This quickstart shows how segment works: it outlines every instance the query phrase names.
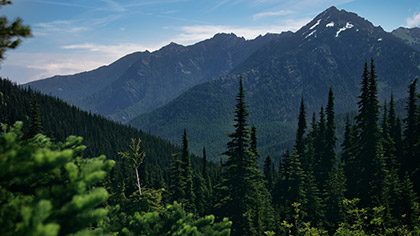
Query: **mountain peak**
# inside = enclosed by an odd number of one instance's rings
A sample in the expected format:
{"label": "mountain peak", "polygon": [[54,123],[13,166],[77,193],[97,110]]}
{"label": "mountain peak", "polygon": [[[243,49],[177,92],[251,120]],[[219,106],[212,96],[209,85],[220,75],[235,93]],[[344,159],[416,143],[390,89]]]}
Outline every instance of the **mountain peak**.
{"label": "mountain peak", "polygon": [[[338,10],[334,5],[324,11],[318,15],[310,22],[306,25],[301,28],[297,33],[305,38],[305,39],[310,40],[314,38],[318,38],[320,35],[338,38],[349,32],[355,32],[364,31],[369,33],[378,32],[383,32],[382,28],[376,27],[370,22],[354,13],[343,10]],[[348,31],[345,34],[344,31]]]}

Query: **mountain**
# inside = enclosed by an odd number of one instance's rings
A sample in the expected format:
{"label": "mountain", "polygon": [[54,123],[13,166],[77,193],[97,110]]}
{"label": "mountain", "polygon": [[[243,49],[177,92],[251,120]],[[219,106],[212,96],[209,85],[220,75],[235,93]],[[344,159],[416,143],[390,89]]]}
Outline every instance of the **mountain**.
{"label": "mountain", "polygon": [[397,29],[392,31],[391,33],[402,41],[410,46],[417,51],[420,52],[420,28],[416,27],[412,28],[408,28],[400,27]]}
{"label": "mountain", "polygon": [[391,34],[355,14],[331,7],[320,14],[297,32],[284,34],[264,45],[232,70],[230,74],[221,78],[195,86],[168,104],[152,112],[138,116],[131,121],[132,125],[175,142],[183,128],[187,128],[190,136],[192,152],[197,152],[206,145],[210,157],[214,158],[224,151],[227,139],[225,134],[231,132],[235,98],[237,92],[239,77],[243,75],[246,94],[246,100],[249,105],[251,123],[256,125],[259,139],[259,150],[262,155],[278,156],[285,147],[291,147],[294,136],[296,119],[301,98],[305,100],[309,122],[312,112],[318,112],[321,106],[327,103],[328,89],[332,88],[335,94],[336,114],[357,109],[357,101],[364,62],[374,57],[379,77],[379,92],[381,100],[393,93],[396,99],[406,96],[407,87],[410,81],[420,74],[420,54]]}
{"label": "mountain", "polygon": [[198,84],[216,79],[229,73],[231,69],[245,60],[251,54],[266,43],[280,36],[273,34],[268,34],[252,40],[246,40],[233,34],[217,34],[212,38],[190,46],[184,46],[172,43],[154,52],[139,52],[128,55],[109,65],[91,71],[69,76],[58,76],[26,84],[34,89],[60,98],[85,110],[99,114],[115,120],[125,122],[135,116],[152,110],[167,103],[188,89]]}

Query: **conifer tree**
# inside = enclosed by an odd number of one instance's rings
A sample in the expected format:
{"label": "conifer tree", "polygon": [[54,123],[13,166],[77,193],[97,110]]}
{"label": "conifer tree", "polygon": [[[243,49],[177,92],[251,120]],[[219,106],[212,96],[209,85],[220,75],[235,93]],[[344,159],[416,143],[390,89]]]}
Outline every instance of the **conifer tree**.
{"label": "conifer tree", "polygon": [[[328,101],[326,109],[327,120],[326,127],[325,146],[326,144],[324,155],[325,162],[326,166],[325,169],[328,173],[327,174],[329,177],[329,173],[337,161],[335,150],[337,138],[336,135],[335,114],[334,105],[334,97],[333,93],[332,88],[330,88],[328,97]],[[327,176],[327,178],[325,180],[329,178]]]}
{"label": "conifer tree", "polygon": [[388,116],[389,132],[390,138],[392,139],[394,146],[393,150],[394,152],[393,154],[397,162],[399,169],[399,175],[400,179],[403,179],[403,175],[404,176],[401,164],[402,163],[403,153],[402,132],[401,121],[397,116],[395,111],[395,107],[393,95],[392,93],[391,96],[389,104],[389,112]]}
{"label": "conifer tree", "polygon": [[358,170],[357,160],[355,155],[356,149],[356,135],[355,128],[350,122],[349,114],[346,118],[344,137],[343,143],[341,145],[342,149],[341,162],[343,166],[343,171],[345,178],[347,182],[347,192],[346,196],[350,199],[354,199],[357,195],[356,190],[357,192],[357,182],[356,182]]}
{"label": "conifer tree", "polygon": [[227,216],[233,221],[232,230],[232,235],[262,235],[264,230],[267,230],[271,225],[273,215],[270,200],[270,196],[264,185],[263,177],[258,168],[255,153],[250,150],[250,146],[249,125],[247,119],[249,115],[245,101],[245,93],[243,87],[243,82],[240,78],[239,92],[236,99],[237,102],[235,112],[234,125],[235,131],[228,136],[232,139],[227,144],[227,150],[225,153],[227,160],[224,165],[223,178],[221,183],[217,186],[218,194],[218,200],[215,206],[219,216]]}
{"label": "conifer tree", "polygon": [[305,155],[302,161],[302,168],[306,171],[314,171],[315,161],[315,147],[317,140],[317,139],[319,132],[318,123],[316,119],[316,115],[314,111],[312,118],[311,125],[311,129],[306,138],[307,148]]}
{"label": "conifer tree", "polygon": [[305,139],[304,137],[307,126],[306,121],[306,114],[304,102],[303,97],[301,100],[299,116],[298,117],[298,127],[296,135],[296,139],[294,149],[298,156],[303,157],[305,153]]}
{"label": "conifer tree", "polygon": [[30,112],[31,110],[30,117],[30,122],[29,131],[27,137],[34,137],[36,134],[43,133],[42,123],[41,119],[40,110],[39,104],[36,95],[33,95],[30,104]]}
{"label": "conifer tree", "polygon": [[382,162],[381,157],[378,152],[380,138],[379,133],[379,128],[377,123],[379,114],[379,109],[377,93],[376,69],[372,58],[369,71],[366,61],[363,74],[361,93],[359,103],[359,111],[356,120],[358,132],[357,141],[358,146],[356,156],[357,168],[358,172],[356,174],[357,177],[356,182],[358,183],[356,191],[362,202],[369,204],[372,204],[374,199],[379,197],[381,190],[381,184],[382,180],[378,178],[380,172],[383,167],[380,163]]}
{"label": "conifer tree", "polygon": [[332,230],[337,228],[341,222],[343,222],[345,218],[345,211],[344,207],[343,202],[345,198],[345,189],[346,191],[345,182],[345,177],[341,164],[333,167],[330,173],[329,178],[326,183],[325,190],[323,194],[324,196],[326,228],[331,232]]}
{"label": "conifer tree", "polygon": [[[293,152],[285,161],[284,172],[284,179],[285,193],[284,191],[285,199],[285,215],[288,217],[292,217],[294,210],[292,204],[296,202],[306,206],[307,202],[305,187],[305,174],[301,166],[300,159],[297,152]],[[303,218],[307,215],[303,211],[300,216]]]}
{"label": "conifer tree", "polygon": [[267,156],[264,163],[263,171],[266,183],[266,188],[270,191],[272,190],[273,186],[273,170],[272,166],[273,164],[271,159],[270,156]]}
{"label": "conifer tree", "polygon": [[256,128],[253,124],[251,128],[250,143],[250,151],[255,154],[258,160],[259,155],[260,156],[257,149],[257,139]]}
{"label": "conifer tree", "polygon": [[318,130],[316,138],[315,136],[314,149],[314,174],[316,178],[319,188],[322,188],[325,182],[328,177],[328,170],[329,166],[328,161],[325,154],[326,150],[326,125],[325,114],[323,106],[321,106],[320,113],[319,112],[320,118],[320,119],[318,123]]}
{"label": "conifer tree", "polygon": [[[418,122],[419,111],[418,104],[418,96],[416,90],[418,79],[417,77],[409,86],[409,97],[406,108],[407,112],[407,116],[404,120],[405,125],[404,134],[404,159],[402,165],[403,172],[407,172],[411,177],[416,168],[418,168],[420,159],[417,155],[416,145],[419,141]],[[416,183],[414,183],[415,188],[416,190]]]}
{"label": "conifer tree", "polygon": [[183,171],[182,166],[182,162],[180,157],[180,153],[172,154],[173,158],[173,159],[171,163],[170,170],[169,187],[168,191],[169,197],[169,201],[172,202],[176,201],[181,202],[183,198],[184,195],[185,197],[185,187],[186,185],[184,177],[182,175]]}
{"label": "conifer tree", "polygon": [[185,184],[185,188],[183,192],[184,194],[181,199],[180,202],[185,204],[185,208],[187,212],[191,212],[193,213],[196,211],[195,206],[195,195],[193,189],[193,178],[192,173],[190,156],[188,144],[187,133],[185,128],[184,131],[182,138],[182,141],[183,145],[181,157],[181,175],[184,180],[183,181]]}
{"label": "conifer tree", "polygon": [[202,174],[203,177],[206,181],[209,177],[208,178],[207,168],[207,164],[206,149],[207,148],[203,147],[203,159]]}

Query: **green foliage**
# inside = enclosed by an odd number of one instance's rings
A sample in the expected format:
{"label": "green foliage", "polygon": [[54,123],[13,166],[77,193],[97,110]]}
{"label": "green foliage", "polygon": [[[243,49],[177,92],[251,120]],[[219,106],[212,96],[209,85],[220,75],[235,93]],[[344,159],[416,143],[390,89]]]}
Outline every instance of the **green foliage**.
{"label": "green foliage", "polygon": [[135,213],[133,217],[130,217],[130,222],[127,228],[123,229],[122,234],[125,235],[149,235],[153,236],[170,235],[180,235],[203,236],[226,236],[230,235],[230,228],[232,223],[225,217],[221,222],[215,223],[215,217],[211,215],[196,219],[194,218],[193,214],[185,212],[180,204],[174,202],[174,205],[169,205],[163,210],[159,212]]}
{"label": "green foliage", "polygon": [[[4,55],[7,49],[13,49],[17,47],[21,42],[21,38],[31,37],[31,31],[29,26],[22,25],[22,19],[18,18],[11,23],[7,18],[3,16],[4,17],[0,17],[0,60],[4,60]],[[0,8],[6,5],[11,4],[11,1],[5,0],[0,1]]]}
{"label": "green foliage", "polygon": [[118,154],[123,157],[122,158],[127,160],[131,162],[131,166],[135,169],[137,184],[138,190],[140,196],[142,195],[141,188],[141,184],[140,177],[138,169],[140,167],[144,160],[146,156],[145,152],[141,150],[141,145],[140,147],[141,140],[139,137],[137,141],[133,138],[131,140],[131,144],[129,147],[131,151],[129,152],[118,152]]}
{"label": "green foliage", "polygon": [[71,136],[67,138],[65,142],[55,144],[48,138],[41,134],[27,140],[22,140],[23,134],[21,130],[23,123],[17,121],[13,127],[2,125],[3,131],[0,135],[0,166],[2,170],[0,177],[0,230],[2,235],[59,235],[83,233],[85,235],[95,234],[94,225],[106,217],[108,211],[100,206],[108,200],[108,192],[102,187],[94,187],[102,180],[115,164],[103,156],[95,158],[80,158],[81,152],[86,148],[81,144],[82,138]]}

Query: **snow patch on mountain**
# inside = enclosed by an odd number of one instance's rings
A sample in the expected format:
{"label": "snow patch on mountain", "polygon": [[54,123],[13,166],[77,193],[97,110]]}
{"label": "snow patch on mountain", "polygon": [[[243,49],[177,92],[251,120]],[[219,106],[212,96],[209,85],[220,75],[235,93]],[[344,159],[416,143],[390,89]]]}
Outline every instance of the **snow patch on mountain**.
{"label": "snow patch on mountain", "polygon": [[314,25],[310,27],[310,30],[312,30],[317,26],[320,24],[321,20],[320,18]]}
{"label": "snow patch on mountain", "polygon": [[329,22],[331,23],[326,24],[326,27],[332,27],[336,24],[333,22]]}
{"label": "snow patch on mountain", "polygon": [[341,28],[336,32],[336,36],[334,37],[338,37],[340,33],[348,29],[350,29],[354,27],[354,25],[348,22],[345,24],[347,25]]}
{"label": "snow patch on mountain", "polygon": [[311,33],[306,36],[305,35],[305,39],[313,35],[316,31],[317,30],[313,30]]}
{"label": "snow patch on mountain", "polygon": [[382,41],[383,39],[382,38],[378,38],[377,42],[378,41]]}

